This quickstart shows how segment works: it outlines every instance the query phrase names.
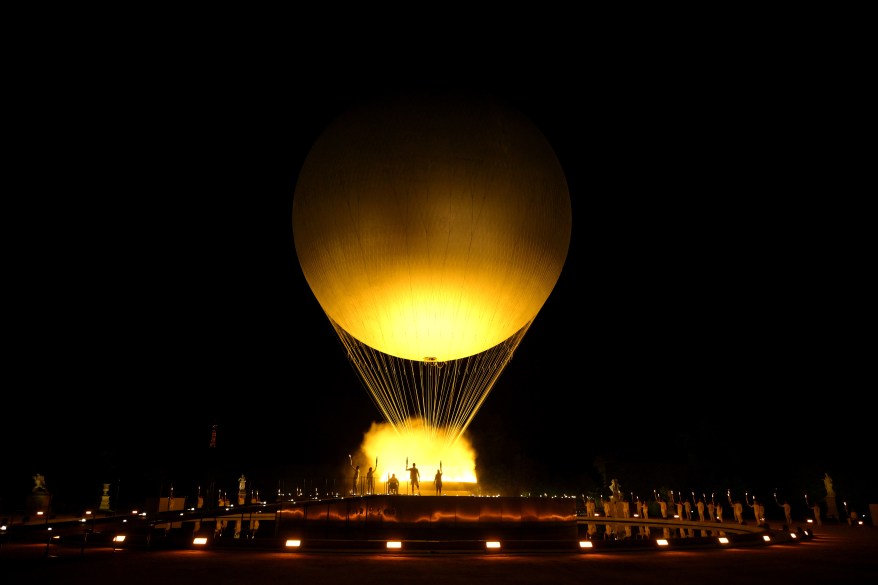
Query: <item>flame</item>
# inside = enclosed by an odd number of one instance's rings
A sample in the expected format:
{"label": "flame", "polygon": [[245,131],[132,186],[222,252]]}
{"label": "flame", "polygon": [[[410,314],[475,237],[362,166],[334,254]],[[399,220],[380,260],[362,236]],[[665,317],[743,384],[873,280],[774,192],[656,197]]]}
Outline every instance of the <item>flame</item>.
{"label": "flame", "polygon": [[446,437],[446,430],[431,428],[418,419],[409,419],[405,428],[399,430],[389,423],[374,422],[365,434],[359,451],[366,460],[365,465],[360,464],[362,471],[372,466],[376,471],[376,487],[379,481],[384,482],[394,473],[403,485],[410,477],[407,469],[414,465],[420,470],[420,481],[422,488],[431,486],[436,473],[441,468],[443,482],[476,482],[475,463],[476,455],[468,438],[464,434],[452,446],[437,437]]}

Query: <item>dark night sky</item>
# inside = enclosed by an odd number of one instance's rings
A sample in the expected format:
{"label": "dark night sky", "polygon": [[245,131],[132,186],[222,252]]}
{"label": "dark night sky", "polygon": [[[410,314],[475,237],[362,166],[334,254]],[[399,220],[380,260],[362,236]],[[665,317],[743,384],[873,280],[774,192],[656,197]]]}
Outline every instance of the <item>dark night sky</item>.
{"label": "dark night sky", "polygon": [[[537,490],[545,486],[581,493],[603,486],[613,476],[643,495],[656,488],[790,493],[819,490],[824,471],[834,476],[839,494],[875,502],[874,437],[867,442],[872,387],[873,253],[867,252],[863,187],[866,156],[852,141],[859,109],[842,74],[815,54],[798,61],[779,52],[770,56],[731,51],[591,54],[571,68],[534,55],[493,53],[467,62],[433,60],[414,70],[361,56],[318,68],[301,56],[282,64],[258,64],[254,54],[214,61],[128,55],[124,70],[112,56],[89,63],[55,62],[49,91],[22,91],[27,106],[12,165],[21,176],[19,196],[7,203],[6,225],[21,236],[6,249],[14,277],[6,279],[9,377],[4,392],[2,512],[20,508],[36,472],[44,473],[59,502],[75,507],[81,497],[97,499],[101,483],[122,480],[124,492],[154,494],[173,481],[182,492],[201,482],[210,466],[229,489],[242,471],[271,491],[279,480],[336,471],[378,415],[299,270],[292,239],[291,210],[297,174],[312,143],[334,116],[359,100],[402,89],[463,87],[491,92],[522,110],[545,132],[565,169],[573,205],[573,239],[558,285],[469,429],[484,475]],[[207,453],[211,423],[219,424],[219,449]]]}

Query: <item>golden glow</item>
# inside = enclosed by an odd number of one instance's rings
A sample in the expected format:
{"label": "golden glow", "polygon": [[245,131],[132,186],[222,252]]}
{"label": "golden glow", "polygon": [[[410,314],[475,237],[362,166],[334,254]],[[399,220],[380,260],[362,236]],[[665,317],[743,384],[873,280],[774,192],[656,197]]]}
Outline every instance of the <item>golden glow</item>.
{"label": "golden glow", "polygon": [[719,537],[717,541],[721,544],[729,544],[729,539],[726,537]]}
{"label": "golden glow", "polygon": [[486,548],[489,549],[500,549],[501,545],[499,541],[487,541],[486,544]]}
{"label": "golden glow", "polygon": [[433,440],[452,447],[462,435],[512,356],[527,330],[527,326],[504,342],[480,354],[449,362],[416,362],[387,355],[360,343],[333,322],[337,335],[347,350],[349,358],[385,419],[401,432],[410,433],[419,422],[433,431]]}
{"label": "golden glow", "polygon": [[447,362],[480,353],[510,338],[534,319],[557,282],[569,248],[572,214],[566,178],[553,150],[538,128],[524,116],[487,98],[403,99],[356,109],[342,115],[317,139],[300,171],[293,204],[293,229],[296,250],[305,278],[329,318],[358,341],[385,354],[409,360]]}
{"label": "golden glow", "polygon": [[657,539],[656,542],[658,546],[668,546],[669,543],[668,540],[664,539]]}
{"label": "golden glow", "polygon": [[403,544],[399,541],[388,541],[386,544],[386,548],[389,549],[401,549]]}
{"label": "golden glow", "polygon": [[771,540],[770,536],[766,535],[762,535],[764,536],[762,537],[765,542],[770,542]]}
{"label": "golden glow", "polygon": [[205,537],[195,537],[193,541],[193,545],[197,545],[201,546],[206,544],[207,542],[207,538]]}
{"label": "golden glow", "polygon": [[297,539],[288,539],[285,543],[285,547],[289,548],[293,548],[300,547],[301,545],[301,541]]}
{"label": "golden glow", "polygon": [[409,420],[409,427],[399,430],[387,423],[374,423],[364,436],[361,451],[366,463],[360,463],[362,477],[369,467],[375,467],[376,457],[378,461],[375,489],[377,493],[384,493],[383,486],[391,474],[395,474],[400,483],[400,493],[404,493],[410,475],[406,470],[406,462],[415,464],[420,471],[421,490],[425,493],[433,493],[433,480],[441,461],[443,482],[476,482],[475,464],[476,454],[467,438],[463,437],[452,445],[446,445],[442,440],[437,440],[437,436],[444,436],[444,430],[427,426],[417,419]]}
{"label": "golden glow", "polygon": [[114,542],[120,543],[125,541],[126,537],[125,535],[116,535],[113,539]]}
{"label": "golden glow", "polygon": [[580,541],[579,544],[580,548],[592,548],[594,544],[590,541]]}
{"label": "golden glow", "polygon": [[297,178],[292,215],[295,248],[304,276],[385,420],[411,437],[415,420],[440,433],[431,437],[445,448],[456,445],[556,284],[568,253],[572,227],[572,210],[566,178],[553,149],[539,129],[521,113],[485,96],[398,97],[356,108],[339,116],[316,140]]}

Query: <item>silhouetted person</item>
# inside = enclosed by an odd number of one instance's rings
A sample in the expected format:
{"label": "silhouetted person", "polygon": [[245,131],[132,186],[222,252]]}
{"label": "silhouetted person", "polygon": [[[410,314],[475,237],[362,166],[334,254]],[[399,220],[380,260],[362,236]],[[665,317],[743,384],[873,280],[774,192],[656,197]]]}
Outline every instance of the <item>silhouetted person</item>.
{"label": "silhouetted person", "polygon": [[370,466],[367,471],[366,478],[366,483],[365,494],[374,494],[374,476],[375,470]]}
{"label": "silhouetted person", "polygon": [[441,469],[437,469],[436,473],[434,477],[434,484],[436,492],[436,495],[441,495],[442,491],[442,473]]}
{"label": "silhouetted person", "polygon": [[663,519],[667,519],[668,515],[668,503],[663,500],[657,500],[658,504],[659,504],[660,508],[661,515]]}
{"label": "silhouetted person", "polygon": [[733,510],[735,519],[738,524],[744,524],[743,511],[743,505],[737,500],[733,502]]}
{"label": "silhouetted person", "polygon": [[389,493],[394,495],[398,494],[399,482],[398,478],[396,477],[394,472],[388,482],[388,489]]}
{"label": "silhouetted person", "polygon": [[787,528],[789,531],[792,527],[791,512],[791,508],[790,504],[785,500],[784,503],[779,505],[783,508],[786,521]]}
{"label": "silhouetted person", "polygon": [[762,519],[764,516],[764,511],[762,508],[761,504],[758,503],[754,497],[753,505],[748,502],[747,503],[748,506],[752,508],[757,526],[760,526],[762,523]]}
{"label": "silhouetted person", "polygon": [[704,510],[705,512],[705,505],[702,499],[698,499],[696,506],[700,521],[705,521]]}
{"label": "silhouetted person", "polygon": [[603,508],[606,517],[611,517],[614,515],[613,512],[612,504],[610,501],[606,501],[601,498],[601,504]]}
{"label": "silhouetted person", "polygon": [[357,464],[354,468],[352,479],[351,495],[357,495],[357,490],[360,473],[360,466]]}
{"label": "silhouetted person", "polygon": [[410,479],[412,495],[414,493],[416,488],[420,496],[419,482],[420,476],[420,472],[416,467],[416,463],[413,462],[411,468],[406,469],[410,474]]}

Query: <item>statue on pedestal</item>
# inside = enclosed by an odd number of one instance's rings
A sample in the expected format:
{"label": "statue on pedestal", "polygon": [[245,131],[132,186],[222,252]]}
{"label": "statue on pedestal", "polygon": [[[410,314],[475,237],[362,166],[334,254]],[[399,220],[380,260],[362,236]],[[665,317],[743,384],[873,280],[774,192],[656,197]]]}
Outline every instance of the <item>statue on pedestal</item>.
{"label": "statue on pedestal", "polygon": [[612,494],[611,500],[616,501],[620,501],[621,487],[617,479],[611,479],[610,487]]}
{"label": "statue on pedestal", "polygon": [[241,505],[245,504],[246,496],[246,478],[243,473],[238,480],[239,484],[238,499],[238,504]]}
{"label": "statue on pedestal", "polygon": [[45,476],[39,472],[32,476],[34,485],[30,494],[28,495],[26,507],[29,514],[33,514],[39,512],[49,513],[51,506],[51,501],[52,497],[46,485]]}
{"label": "statue on pedestal", "polygon": [[825,473],[824,478],[824,483],[826,491],[826,496],[833,496],[835,495],[832,478],[830,477],[828,473]]}
{"label": "statue on pedestal", "polygon": [[38,473],[32,477],[35,484],[31,492],[38,493],[43,493],[48,491],[45,482],[45,478],[42,474]]}
{"label": "statue on pedestal", "polygon": [[100,510],[110,510],[110,501],[109,490],[111,484],[107,483],[103,483],[103,492],[101,497]]}

